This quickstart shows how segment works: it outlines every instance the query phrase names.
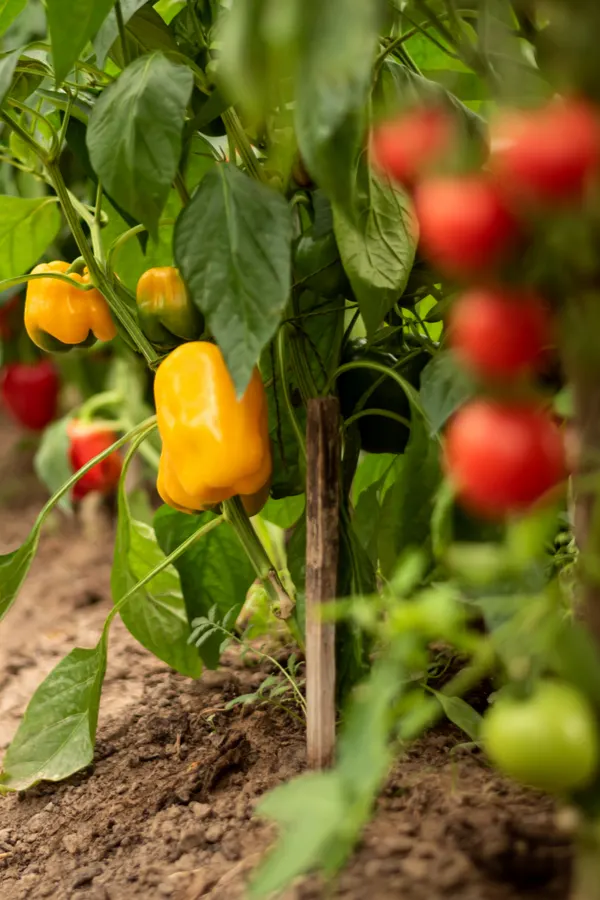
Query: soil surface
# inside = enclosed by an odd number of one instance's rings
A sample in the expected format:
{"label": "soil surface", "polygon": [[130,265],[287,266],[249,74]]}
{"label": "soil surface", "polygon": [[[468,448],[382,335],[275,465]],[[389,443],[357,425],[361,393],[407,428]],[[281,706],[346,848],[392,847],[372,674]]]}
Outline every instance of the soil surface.
{"label": "soil surface", "polygon": [[[250,873],[274,838],[273,827],[254,816],[255,803],[266,790],[302,771],[304,764],[303,733],[293,719],[275,709],[222,709],[226,701],[259,685],[266,670],[229,653],[219,672],[206,672],[198,682],[181,678],[138,646],[118,620],[113,626],[94,766],[63,784],[44,784],[25,794],[0,798],[0,897],[4,900],[137,900],[198,900],[239,900]],[[334,886],[326,890],[314,877],[301,880],[285,894],[285,900],[396,900],[459,900],[564,900],[567,896],[571,849],[549,800],[505,782],[487,769],[478,753],[452,752],[463,738],[448,725],[429,734],[396,764],[358,849]],[[101,517],[70,519],[58,513],[46,526],[35,564],[17,602],[0,627],[0,751],[5,748],[36,685],[73,646],[93,646],[110,605],[109,580],[112,551],[112,524]],[[21,543],[46,497],[31,472],[31,453],[11,426],[0,419],[0,553]]]}

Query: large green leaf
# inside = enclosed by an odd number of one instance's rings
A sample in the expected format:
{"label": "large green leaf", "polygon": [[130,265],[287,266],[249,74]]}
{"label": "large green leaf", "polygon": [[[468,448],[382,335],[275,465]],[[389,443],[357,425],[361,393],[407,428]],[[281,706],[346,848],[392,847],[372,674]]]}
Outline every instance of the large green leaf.
{"label": "large green leaf", "polygon": [[193,75],[188,68],[171,62],[159,52],[135,60],[100,96],[91,115],[87,133],[87,143],[92,164],[101,182],[127,212],[146,226],[153,237],[158,236],[158,224],[180,161],[185,113],[193,85]]}
{"label": "large green leaf", "polygon": [[334,206],[335,233],[344,268],[349,278],[369,334],[374,332],[404,291],[413,265],[418,235],[418,227],[409,197],[404,190],[387,179],[378,178],[363,160],[359,165],[355,193],[355,211],[350,217],[341,206]]}
{"label": "large green leaf", "polygon": [[421,374],[420,387],[420,399],[429,421],[431,434],[436,435],[450,417],[461,405],[474,396],[476,389],[476,384],[457,363],[452,352],[438,352],[426,366]]}
{"label": "large green leaf", "polygon": [[377,47],[382,5],[379,1],[333,0],[324,4],[321,0],[305,0],[301,5],[301,31],[296,92],[296,129],[299,148],[309,171],[320,185],[340,206],[350,209],[352,172],[364,129],[363,112],[367,102],[372,78],[372,66]]}
{"label": "large green leaf", "polygon": [[27,0],[0,0],[0,35],[4,34],[13,22],[25,8],[27,4]]}
{"label": "large green leaf", "polygon": [[[184,675],[195,678],[201,676],[202,666],[197,650],[188,643],[190,631],[178,576],[175,569],[169,566],[133,595],[120,611],[121,618],[129,631],[144,647],[172,668]],[[111,582],[113,600],[116,604],[133,586],[164,560],[165,556],[158,545],[154,531],[150,526],[131,517],[123,478],[119,490],[119,514]]]}
{"label": "large green leaf", "polygon": [[222,164],[206,174],[192,199],[179,216],[174,234],[174,255],[194,302],[205,316],[208,327],[218,342],[235,385],[238,396],[243,394],[262,350],[274,334],[290,291],[292,221],[290,209],[282,195],[249,178],[233,165]]}
{"label": "large green leaf", "polygon": [[39,259],[58,234],[61,222],[61,218],[55,198],[45,197],[30,199],[13,196],[0,196],[0,279],[7,279],[27,272]]}
{"label": "large green leaf", "polygon": [[[255,578],[255,573],[233,530],[224,524],[210,532],[190,548],[174,564],[179,574],[189,622],[198,617],[207,616],[212,607],[216,607],[221,620],[236,607],[241,609],[248,590]],[[165,554],[169,554],[202,525],[215,517],[210,511],[195,516],[181,513],[165,505],[158,510],[154,519],[154,526],[159,543]],[[200,652],[205,665],[215,669],[219,661],[219,648],[223,637],[215,636],[201,645]]]}
{"label": "large green leaf", "polygon": [[439,457],[439,443],[430,437],[422,417],[414,415],[412,419],[411,433],[405,454],[399,457],[394,467],[394,482],[385,494],[382,505],[378,544],[382,573],[389,578],[401,553],[409,547],[427,545],[430,537],[430,524],[435,495],[442,478]]}
{"label": "large green leaf", "polygon": [[86,45],[96,33],[115,4],[115,0],[46,0],[46,11],[51,41],[56,83],[63,82]]}
{"label": "large green leaf", "polygon": [[90,649],[76,648],[56,666],[37,689],[28,706],[19,728],[5,756],[0,781],[0,791],[24,790],[43,780],[60,781],[92,762],[101,691],[106,667],[107,635],[105,630],[96,648]]}

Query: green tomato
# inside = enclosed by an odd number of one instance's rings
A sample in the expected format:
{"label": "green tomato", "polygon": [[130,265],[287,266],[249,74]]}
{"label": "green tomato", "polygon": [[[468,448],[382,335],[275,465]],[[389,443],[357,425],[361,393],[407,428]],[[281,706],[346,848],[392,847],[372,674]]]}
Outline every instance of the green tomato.
{"label": "green tomato", "polygon": [[592,708],[585,697],[568,684],[550,680],[539,683],[529,698],[524,700],[502,697],[485,713],[481,736],[488,756],[501,772],[528,786],[553,793],[567,792],[588,785],[595,776],[599,759],[599,743],[596,717]]}

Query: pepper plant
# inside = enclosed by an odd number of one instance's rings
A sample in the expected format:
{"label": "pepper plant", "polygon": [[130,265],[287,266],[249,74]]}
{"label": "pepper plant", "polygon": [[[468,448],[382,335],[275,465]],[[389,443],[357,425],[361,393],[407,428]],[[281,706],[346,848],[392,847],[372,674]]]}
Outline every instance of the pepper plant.
{"label": "pepper plant", "polygon": [[[0,111],[4,194],[0,198],[0,290],[26,285],[24,325],[34,345],[58,358],[97,351],[96,339],[113,342],[118,377],[46,430],[38,454],[38,469],[53,491],[23,546],[0,558],[0,617],[8,613],[25,579],[48,513],[91,490],[111,490],[120,474],[111,610],[96,648],[73,650],[37,688],[3,763],[0,790],[13,791],[64,778],[91,763],[111,624],[117,614],[140,644],[180,673],[196,679],[204,666],[214,667],[255,578],[301,651],[305,640],[307,406],[317,397],[338,396],[340,403],[341,462],[337,599],[325,612],[336,619],[337,694],[341,723],[337,762],[330,772],[309,773],[271,793],[260,810],[282,824],[279,846],[255,874],[253,896],[267,896],[311,868],[333,876],[358,840],[394,752],[445,714],[507,775],[552,793],[574,808],[578,849],[573,898],[596,897],[600,838],[598,514],[598,194],[600,183],[600,75],[594,43],[600,13],[596,0],[454,0],[77,0],[45,0],[48,37],[20,40],[24,2],[0,10]],[[139,451],[164,501],[151,522],[134,517],[124,478]],[[443,641],[466,662],[448,682],[438,676],[429,645]],[[498,688],[484,719],[462,698],[490,674]],[[65,260],[53,261],[53,247],[66,226]],[[8,406],[14,375],[6,371],[3,386]]]}

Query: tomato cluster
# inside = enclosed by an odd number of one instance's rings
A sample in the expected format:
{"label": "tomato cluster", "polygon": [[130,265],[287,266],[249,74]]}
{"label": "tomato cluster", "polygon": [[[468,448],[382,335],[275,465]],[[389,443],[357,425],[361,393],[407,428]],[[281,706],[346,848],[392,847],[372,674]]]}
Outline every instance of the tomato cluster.
{"label": "tomato cluster", "polygon": [[521,388],[526,378],[542,378],[550,363],[553,344],[553,321],[546,299],[531,288],[505,287],[503,273],[526,241],[533,217],[584,202],[600,171],[600,117],[594,107],[580,99],[554,101],[537,111],[503,113],[493,125],[488,165],[480,171],[457,174],[443,172],[444,163],[452,157],[458,137],[448,111],[429,107],[413,110],[393,122],[382,123],[372,134],[371,151],[376,167],[411,190],[420,229],[420,251],[443,275],[469,285],[454,305],[450,320],[450,334],[456,357],[492,394],[491,399],[478,399],[460,410],[448,426],[446,446],[447,471],[465,505],[479,514],[496,519],[529,508],[565,477],[566,469],[564,442],[556,422],[530,390],[523,401]]}

